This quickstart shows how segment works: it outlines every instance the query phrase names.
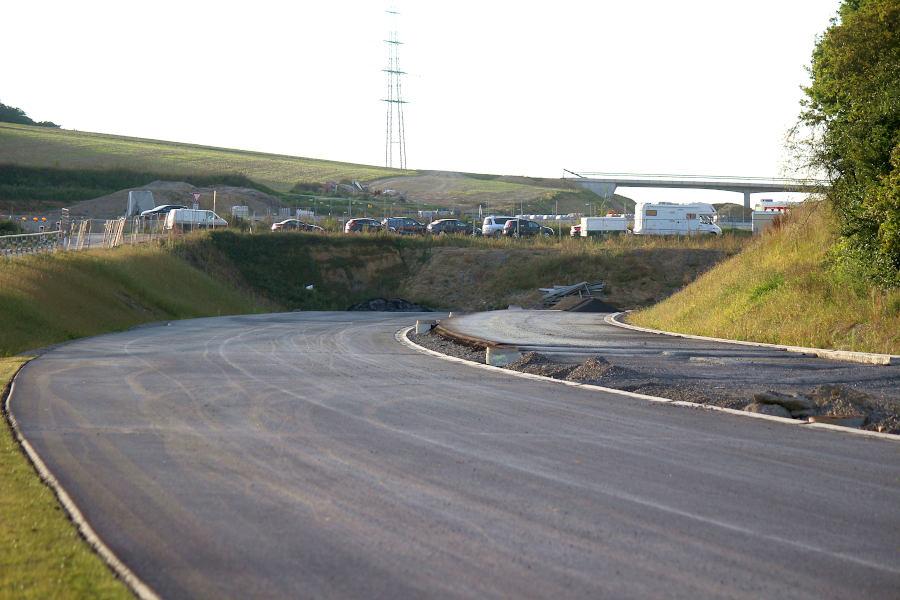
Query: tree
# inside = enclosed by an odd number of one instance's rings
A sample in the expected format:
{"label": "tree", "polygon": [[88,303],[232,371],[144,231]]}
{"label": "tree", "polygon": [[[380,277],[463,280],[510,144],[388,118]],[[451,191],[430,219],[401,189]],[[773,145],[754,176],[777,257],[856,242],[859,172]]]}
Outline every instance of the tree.
{"label": "tree", "polygon": [[839,252],[875,282],[886,287],[900,286],[900,0],[844,0],[837,16],[818,42],[813,53],[811,68],[812,84],[804,90],[807,95],[800,121],[815,131],[811,144],[813,163],[826,170],[833,183],[828,197],[838,216],[843,240]]}
{"label": "tree", "polygon": [[36,122],[29,117],[22,109],[10,106],[0,103],[0,122],[7,122],[28,125],[33,125],[47,127],[59,128],[61,126],[49,121]]}

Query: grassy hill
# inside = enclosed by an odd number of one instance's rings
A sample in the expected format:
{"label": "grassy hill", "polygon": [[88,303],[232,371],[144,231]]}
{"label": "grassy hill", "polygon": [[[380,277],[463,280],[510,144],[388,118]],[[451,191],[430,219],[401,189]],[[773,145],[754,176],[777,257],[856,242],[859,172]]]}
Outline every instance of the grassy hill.
{"label": "grassy hill", "polygon": [[832,259],[829,251],[837,241],[836,227],[827,205],[820,203],[797,208],[782,226],[756,239],[741,254],[721,263],[685,288],[659,304],[631,315],[629,320],[638,325],[693,334],[783,344],[900,354],[900,290],[880,291],[863,282],[859,274],[846,269]]}
{"label": "grassy hill", "polygon": [[242,174],[253,181],[279,191],[287,191],[299,182],[323,182],[331,180],[356,179],[364,181],[411,172],[372,166],[198,145],[66,130],[0,123],[0,163],[74,170],[119,170],[151,172],[179,176],[229,174]]}
{"label": "grassy hill", "polygon": [[[0,204],[57,207],[110,194],[122,189],[141,186],[155,180],[184,181],[198,186],[225,185],[248,187],[277,194],[293,206],[299,199],[300,195],[289,193],[308,184],[353,180],[372,182],[372,189],[395,189],[409,200],[406,208],[433,207],[483,208],[503,212],[545,213],[556,211],[557,203],[561,212],[583,212],[588,202],[600,211],[602,202],[595,195],[577,188],[568,180],[433,171],[421,172],[265,153],[128,137],[4,123],[0,123]],[[616,206],[632,202],[617,196]]]}

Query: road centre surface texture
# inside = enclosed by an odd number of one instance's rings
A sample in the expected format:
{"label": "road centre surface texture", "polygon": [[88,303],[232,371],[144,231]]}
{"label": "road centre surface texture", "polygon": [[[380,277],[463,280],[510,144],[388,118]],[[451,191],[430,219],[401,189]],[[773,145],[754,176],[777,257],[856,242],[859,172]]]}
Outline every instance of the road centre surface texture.
{"label": "road centre surface texture", "polygon": [[480,370],[421,354],[396,342],[395,331],[414,322],[416,315],[373,313],[293,313],[191,320],[82,340],[55,349],[24,367],[10,405],[22,431],[107,545],[142,579],[164,597],[707,597],[782,598],[895,597],[900,580],[900,447],[898,443],[666,405]]}

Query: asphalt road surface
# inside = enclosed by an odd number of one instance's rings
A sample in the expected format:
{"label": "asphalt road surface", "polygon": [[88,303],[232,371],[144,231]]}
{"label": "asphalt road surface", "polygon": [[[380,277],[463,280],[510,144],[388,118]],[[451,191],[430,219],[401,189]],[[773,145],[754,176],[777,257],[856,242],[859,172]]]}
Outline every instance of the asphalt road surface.
{"label": "asphalt road surface", "polygon": [[372,313],[289,313],[186,321],[82,340],[57,348],[29,364],[19,376],[11,407],[26,436],[108,546],[155,591],[169,598],[257,597],[736,598],[896,598],[900,583],[900,443],[649,402],[481,370],[418,353],[396,342],[393,334],[416,316]]}
{"label": "asphalt road surface", "polygon": [[783,392],[807,392],[815,386],[825,384],[845,385],[879,398],[900,400],[900,365],[883,366],[831,360],[768,348],[698,340],[636,331],[607,324],[603,313],[585,313],[539,310],[503,310],[463,315],[442,321],[443,326],[464,335],[516,346],[523,351],[536,351],[562,362],[583,362],[588,356],[601,355],[614,364],[630,370],[613,387],[650,381],[658,385],[688,383],[701,385],[708,394],[723,393],[744,398],[735,407],[751,402],[753,393],[774,389]]}

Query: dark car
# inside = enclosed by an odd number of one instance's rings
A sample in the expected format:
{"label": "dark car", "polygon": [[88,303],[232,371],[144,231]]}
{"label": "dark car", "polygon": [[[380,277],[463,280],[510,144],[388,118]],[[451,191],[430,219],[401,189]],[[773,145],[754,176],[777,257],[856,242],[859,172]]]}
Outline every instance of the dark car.
{"label": "dark car", "polygon": [[480,234],[480,229],[474,227],[472,224],[466,223],[458,219],[449,218],[436,220],[430,223],[426,228],[427,232],[435,235],[442,234],[457,234],[472,235],[474,230],[475,234]]}
{"label": "dark car", "polygon": [[271,226],[271,231],[288,230],[292,230],[312,232],[325,232],[322,227],[312,224],[306,223],[297,219],[288,219],[275,223]]}
{"label": "dark car", "polygon": [[519,218],[514,218],[508,220],[505,224],[502,234],[505,236],[516,237],[523,237],[540,235],[547,236],[553,236],[555,232],[551,228],[543,226],[536,222],[531,220]]}
{"label": "dark car", "polygon": [[424,234],[426,230],[426,226],[412,218],[404,217],[387,217],[382,222],[382,226],[389,232],[408,235],[417,234]]}
{"label": "dark car", "polygon": [[169,212],[176,209],[186,209],[187,207],[183,205],[165,204],[167,205],[160,205],[140,213],[140,219],[164,219]]}
{"label": "dark car", "polygon": [[347,221],[344,228],[344,233],[363,232],[377,232],[382,230],[382,224],[377,220],[369,218],[355,218]]}

